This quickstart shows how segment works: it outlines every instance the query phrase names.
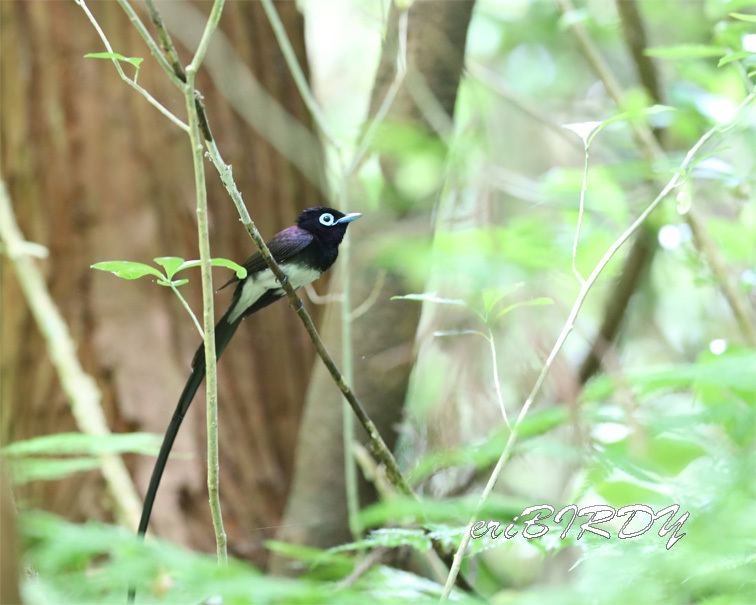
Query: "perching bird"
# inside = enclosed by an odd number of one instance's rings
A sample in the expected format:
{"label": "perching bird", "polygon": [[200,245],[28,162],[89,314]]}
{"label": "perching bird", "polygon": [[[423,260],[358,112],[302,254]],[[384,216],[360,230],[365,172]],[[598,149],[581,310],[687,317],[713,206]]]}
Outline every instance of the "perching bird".
{"label": "perching bird", "polygon": [[[332,266],[338,255],[338,248],[345,234],[348,224],[360,217],[359,213],[344,214],[327,206],[305,209],[298,217],[295,226],[288,227],[277,234],[267,243],[269,250],[295,290],[312,282]],[[241,280],[234,278],[227,285],[239,281],[229,307],[215,327],[216,358],[220,357],[243,319],[283,297],[285,292],[258,251],[245,262],[247,276]],[[181,423],[205,375],[206,370],[204,344],[201,343],[194,356],[191,373],[166,432],[152,475],[145,499],[138,531],[140,536],[146,533],[154,501],[165,466]]]}

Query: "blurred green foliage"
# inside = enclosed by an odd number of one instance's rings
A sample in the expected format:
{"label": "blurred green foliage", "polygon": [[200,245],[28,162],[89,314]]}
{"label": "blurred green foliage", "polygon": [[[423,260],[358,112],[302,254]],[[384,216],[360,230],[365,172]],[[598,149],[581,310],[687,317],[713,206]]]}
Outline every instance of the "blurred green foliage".
{"label": "blurred green foliage", "polygon": [[[359,174],[366,208],[377,211],[382,201],[408,215],[434,203],[435,231],[424,235],[389,230],[371,235],[377,265],[402,274],[408,293],[430,292],[480,308],[488,292],[525,282],[512,303],[549,297],[555,305],[517,308],[497,322],[498,372],[507,409],[517,415],[580,287],[570,269],[584,161],[583,141],[562,125],[605,121],[620,113],[570,35],[569,23],[581,23],[623,88],[628,110],[639,111],[662,102],[676,110],[644,117],[660,133],[670,163],[662,165],[644,159],[625,120],[604,128],[591,145],[585,211],[575,262],[585,276],[608,247],[658,193],[658,185],[706,130],[729,121],[736,107],[754,87],[756,31],[752,18],[756,4],[751,0],[638,1],[649,42],[645,55],[653,59],[665,99],[653,99],[640,87],[614,2],[587,0],[566,16],[547,0],[478,0],[468,37],[466,75],[460,87],[452,132],[443,140],[405,124],[385,124]],[[605,371],[579,389],[573,377],[597,331],[623,258],[611,262],[581,311],[573,335],[559,358],[558,375],[521,425],[518,442],[500,485],[478,514],[507,526],[528,506],[648,505],[657,511],[674,503],[690,515],[679,532],[687,534],[668,550],[660,519],[642,537],[620,540],[618,518],[603,525],[612,535],[608,540],[588,532],[578,541],[576,525],[564,540],[559,537],[565,525],[547,521],[550,531],[540,539],[474,539],[462,569],[492,603],[677,603],[720,604],[756,602],[756,352],[750,348],[672,196],[645,225],[661,244],[646,278],[634,295]],[[431,537],[455,547],[509,435],[495,405],[486,343],[461,334],[476,317],[440,314],[438,330],[447,332],[425,356],[426,366],[415,372],[400,455],[411,482],[425,495],[421,503],[395,496],[362,511],[362,523],[377,530],[362,541],[326,552],[272,542],[268,547],[300,563],[305,576],[297,580],[273,579],[235,559],[223,570],[210,558],[156,540],[142,544],[120,529],[95,524],[75,525],[35,512],[21,517],[26,562],[37,572],[24,586],[28,602],[122,602],[130,580],[149,601],[251,603],[421,602],[438,599],[442,582],[377,564],[345,589],[338,586],[374,547],[427,552]],[[731,280],[752,305],[756,286],[756,118],[752,109],[724,133],[691,170],[687,200],[703,217]],[[371,84],[364,67],[375,63],[384,21],[378,7],[351,0],[328,5],[312,0],[303,3],[311,37],[311,56],[334,131],[355,137]],[[27,476],[53,478],[94,466],[99,447],[77,460],[62,458],[53,472],[49,456],[74,452],[30,450]],[[376,154],[392,169],[391,182],[384,181]],[[107,451],[128,451],[112,436]],[[344,36],[318,34],[336,27]]]}

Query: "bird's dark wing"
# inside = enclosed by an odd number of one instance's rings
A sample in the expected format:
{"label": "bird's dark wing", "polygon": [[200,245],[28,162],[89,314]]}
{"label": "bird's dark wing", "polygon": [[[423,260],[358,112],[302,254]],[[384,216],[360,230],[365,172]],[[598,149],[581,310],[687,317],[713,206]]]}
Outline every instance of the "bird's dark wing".
{"label": "bird's dark wing", "polygon": [[[283,230],[274,236],[267,244],[268,247],[277,263],[281,263],[303,249],[313,241],[313,234],[297,226],[292,226]],[[249,275],[265,269],[267,264],[259,251],[258,251],[243,264]],[[224,288],[240,279],[235,276],[220,288],[219,290]]]}

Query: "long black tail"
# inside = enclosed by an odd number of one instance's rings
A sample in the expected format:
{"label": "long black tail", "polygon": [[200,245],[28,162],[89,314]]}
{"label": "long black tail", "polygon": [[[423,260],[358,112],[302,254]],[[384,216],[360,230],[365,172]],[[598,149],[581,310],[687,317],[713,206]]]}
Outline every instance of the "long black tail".
{"label": "long black tail", "polygon": [[[206,374],[204,343],[201,343],[194,356],[192,364],[192,371],[180,397],[178,403],[164,437],[153,471],[148,489],[145,498],[141,517],[138,529],[138,536],[143,537],[147,530],[153,506],[159,485],[168,459],[176,437],[182,422],[198,389]],[[230,323],[227,318],[234,306],[233,303],[215,327],[216,360],[220,357],[241,322],[241,317]],[[135,586],[131,585],[128,592],[128,603],[133,603],[136,592]]]}
{"label": "long black tail", "polygon": [[[153,471],[144,502],[142,514],[138,530],[138,536],[143,537],[147,530],[156,495],[169,455],[182,422],[195,395],[205,376],[206,370],[204,345],[202,342],[196,351],[192,364],[192,372],[179,399],[177,406],[166,432]],[[228,319],[234,312],[243,290],[243,281],[238,285],[231,304],[228,309],[215,327],[216,361],[221,356],[242,320],[242,319],[271,304],[283,296],[283,290],[269,290],[265,292],[239,316],[232,321]],[[135,586],[129,586],[128,602],[133,603],[135,596]]]}
{"label": "long black tail", "polygon": [[[153,471],[148,489],[145,497],[141,519],[139,524],[138,535],[143,536],[146,532],[157,491],[171,450],[180,427],[194,397],[206,374],[204,343],[201,343],[195,354],[192,364],[192,372],[185,386],[164,437]],[[226,316],[228,312],[218,323],[215,328],[216,359],[220,357],[241,322],[241,318],[229,323]]]}

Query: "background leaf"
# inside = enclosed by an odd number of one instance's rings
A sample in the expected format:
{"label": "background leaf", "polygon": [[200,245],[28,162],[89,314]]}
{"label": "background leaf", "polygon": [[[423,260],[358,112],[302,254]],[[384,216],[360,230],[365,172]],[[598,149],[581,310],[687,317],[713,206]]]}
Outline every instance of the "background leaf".
{"label": "background leaf", "polygon": [[142,263],[130,261],[106,261],[91,265],[91,268],[112,273],[120,278],[132,280],[140,278],[147,275],[152,275],[160,278],[164,277],[162,273],[156,269],[148,265]]}

